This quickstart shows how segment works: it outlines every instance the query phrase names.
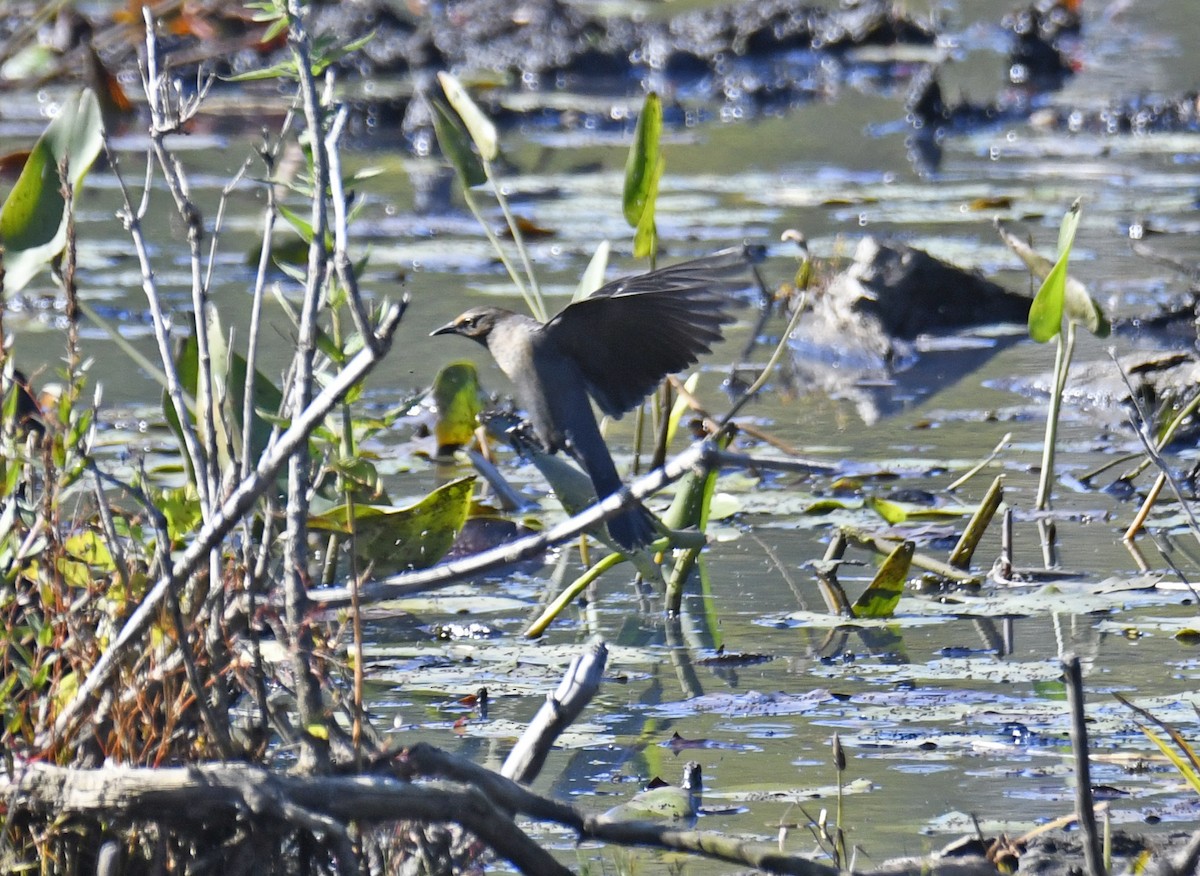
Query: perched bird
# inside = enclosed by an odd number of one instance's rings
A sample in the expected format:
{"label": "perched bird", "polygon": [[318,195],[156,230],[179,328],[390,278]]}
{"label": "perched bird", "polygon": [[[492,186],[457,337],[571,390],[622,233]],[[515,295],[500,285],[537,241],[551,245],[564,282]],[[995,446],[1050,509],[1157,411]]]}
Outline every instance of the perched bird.
{"label": "perched bird", "polygon": [[[735,302],[730,293],[747,285],[748,261],[740,247],[606,284],[587,298],[573,302],[546,323],[496,307],[484,306],[470,309],[431,335],[458,334],[483,344],[516,387],[516,397],[548,452],[566,450],[582,464],[601,499],[619,490],[622,484],[589,402],[589,394],[605,414],[618,418],[639,404],[665,376],[690,366],[722,336],[722,327],[733,320],[728,311]],[[608,521],[611,537],[628,549],[652,542],[655,533],[646,510],[638,506]]]}

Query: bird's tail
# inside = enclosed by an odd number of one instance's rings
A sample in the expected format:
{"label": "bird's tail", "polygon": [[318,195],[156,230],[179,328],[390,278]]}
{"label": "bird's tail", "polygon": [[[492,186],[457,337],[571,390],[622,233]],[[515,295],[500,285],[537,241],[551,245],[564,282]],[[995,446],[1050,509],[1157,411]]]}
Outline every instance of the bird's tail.
{"label": "bird's tail", "polygon": [[[603,500],[621,489],[622,483],[611,457],[597,430],[593,437],[584,432],[585,440],[578,440],[579,436],[572,435],[567,448],[583,466],[591,479],[599,499]],[[650,514],[642,505],[638,504],[607,522],[609,533],[618,544],[627,549],[636,549],[650,544],[657,536]]]}
{"label": "bird's tail", "polygon": [[653,541],[656,535],[649,512],[639,504],[608,521],[608,530],[613,539],[623,547],[629,549],[634,549],[646,546]]}

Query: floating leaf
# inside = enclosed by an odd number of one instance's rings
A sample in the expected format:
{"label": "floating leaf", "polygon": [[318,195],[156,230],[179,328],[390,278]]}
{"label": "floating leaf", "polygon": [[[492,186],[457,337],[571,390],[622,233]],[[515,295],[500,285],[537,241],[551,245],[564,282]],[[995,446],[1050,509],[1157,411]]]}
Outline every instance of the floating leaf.
{"label": "floating leaf", "polygon": [[889,525],[897,525],[904,522],[908,519],[908,512],[898,504],[888,500],[872,496],[866,499],[866,505],[882,517]]}
{"label": "floating leaf", "polygon": [[[449,550],[469,511],[475,477],[459,478],[443,485],[412,505],[400,507],[357,504],[353,506],[354,549],[361,563],[373,563],[377,572],[425,568],[436,562]],[[310,518],[309,525],[314,529],[348,534],[347,511],[344,505]]]}
{"label": "floating leaf", "polygon": [[656,779],[657,786],[640,792],[628,801],[610,809],[600,817],[605,820],[656,819],[685,820],[694,818],[698,815],[702,793],[700,786],[700,767],[692,761],[685,768],[684,783],[682,787],[670,786]]}

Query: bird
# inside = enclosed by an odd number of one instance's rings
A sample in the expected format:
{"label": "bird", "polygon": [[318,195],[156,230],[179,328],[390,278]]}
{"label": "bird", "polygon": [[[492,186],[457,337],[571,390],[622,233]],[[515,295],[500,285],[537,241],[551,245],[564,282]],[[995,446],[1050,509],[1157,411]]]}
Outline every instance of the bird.
{"label": "bird", "polygon": [[[739,247],[607,283],[585,298],[572,302],[545,323],[495,306],[474,307],[432,332],[431,336],[457,334],[483,344],[515,387],[518,404],[524,409],[538,439],[549,452],[566,451],[579,462],[591,480],[600,500],[620,490],[622,483],[600,430],[588,396],[608,415],[617,419],[638,405],[667,376],[693,364],[723,337],[723,327],[734,319],[730,312],[737,299],[731,293],[748,285],[749,262],[744,248]],[[626,550],[651,544],[655,534],[649,513],[639,505],[607,521],[610,535]]]}

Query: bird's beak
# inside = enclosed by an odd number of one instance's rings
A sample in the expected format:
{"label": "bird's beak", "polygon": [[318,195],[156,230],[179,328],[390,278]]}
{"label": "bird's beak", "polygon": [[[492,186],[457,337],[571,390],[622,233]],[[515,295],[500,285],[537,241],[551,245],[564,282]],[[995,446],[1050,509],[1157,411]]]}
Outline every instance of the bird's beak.
{"label": "bird's beak", "polygon": [[430,337],[434,336],[459,333],[459,327],[456,322],[451,322],[436,329],[430,333]]}

